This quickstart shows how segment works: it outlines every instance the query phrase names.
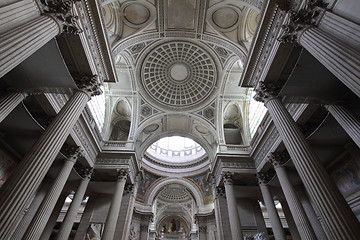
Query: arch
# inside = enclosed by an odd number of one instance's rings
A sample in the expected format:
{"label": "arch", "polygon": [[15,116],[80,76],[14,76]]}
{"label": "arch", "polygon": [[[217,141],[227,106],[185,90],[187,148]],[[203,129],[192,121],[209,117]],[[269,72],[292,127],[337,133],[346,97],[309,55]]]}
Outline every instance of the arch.
{"label": "arch", "polygon": [[194,199],[198,207],[203,206],[204,201],[201,193],[199,189],[190,181],[186,179],[182,178],[164,178],[159,181],[154,185],[152,187],[149,191],[145,200],[146,204],[152,205],[157,196],[163,188],[164,187],[169,184],[179,184],[184,186],[187,188]]}
{"label": "arch", "polygon": [[[137,156],[142,157],[147,148],[154,142],[158,140],[163,137],[170,136],[178,135],[191,138],[202,146],[207,153],[209,157],[212,157],[215,152],[212,145],[218,142],[218,139],[214,127],[200,117],[189,113],[180,115],[175,113],[173,114],[161,114],[151,117],[142,123],[138,128],[134,138],[136,141],[137,150]],[[202,134],[197,130],[189,128],[182,129],[182,131],[174,131],[166,126],[167,122],[171,116],[187,118],[188,124],[194,128],[200,124],[206,127],[209,131],[208,133]],[[154,124],[158,124],[160,126],[156,130],[150,133],[144,133],[144,129],[149,126]],[[213,142],[210,144],[205,135],[208,134],[208,138],[213,138]],[[198,121],[198,125],[194,124],[190,124],[192,120]],[[142,134],[146,134],[146,136],[142,136]]]}

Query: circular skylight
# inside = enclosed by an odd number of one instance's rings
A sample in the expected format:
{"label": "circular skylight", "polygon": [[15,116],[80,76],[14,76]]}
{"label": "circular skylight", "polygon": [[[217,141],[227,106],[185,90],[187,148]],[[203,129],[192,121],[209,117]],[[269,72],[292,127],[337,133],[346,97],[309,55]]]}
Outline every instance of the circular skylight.
{"label": "circular skylight", "polygon": [[173,136],[171,137],[166,137],[162,138],[155,142],[147,149],[147,153],[154,157],[167,162],[177,163],[181,163],[189,161],[196,159],[205,155],[205,150],[196,142],[189,138],[178,136]]}
{"label": "circular skylight", "polygon": [[154,48],[147,56],[144,60],[141,69],[141,77],[142,85],[148,95],[163,106],[173,108],[173,107],[180,108],[190,107],[201,103],[208,98],[215,88],[217,76],[214,62],[209,54],[205,50],[194,44],[187,42],[168,42]]}

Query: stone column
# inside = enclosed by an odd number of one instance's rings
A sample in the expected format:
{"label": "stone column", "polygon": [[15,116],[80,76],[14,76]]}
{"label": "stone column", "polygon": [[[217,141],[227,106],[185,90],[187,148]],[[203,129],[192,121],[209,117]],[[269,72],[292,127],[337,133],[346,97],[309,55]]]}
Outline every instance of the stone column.
{"label": "stone column", "polygon": [[24,234],[30,223],[41,203],[44,199],[49,188],[51,184],[51,183],[50,179],[45,179],[41,185],[41,186],[37,192],[29,207],[21,221],[17,227],[15,232],[14,233],[11,238],[11,240],[21,240]]}
{"label": "stone column", "polygon": [[239,215],[235,196],[234,191],[232,177],[231,173],[225,173],[223,176],[227,203],[231,230],[232,240],[242,240],[243,236],[240,219]]}
{"label": "stone column", "polygon": [[305,189],[303,189],[303,187],[297,189],[297,195],[298,195],[305,212],[306,212],[307,216],[316,235],[318,240],[326,240],[328,239],[320,222],[319,223],[319,218],[314,209],[307,196]]}
{"label": "stone column", "polygon": [[286,221],[288,225],[289,230],[291,234],[292,239],[295,240],[300,240],[302,239],[299,234],[297,227],[291,212],[287,202],[285,201],[287,200],[280,200],[281,205],[286,219]]}
{"label": "stone column", "polygon": [[115,191],[113,196],[109,211],[106,219],[105,226],[102,238],[102,240],[113,240],[114,234],[115,234],[116,226],[119,214],[121,203],[122,198],[126,181],[127,177],[128,174],[126,170],[122,169],[118,171],[118,179],[116,185]]}
{"label": "stone column", "polygon": [[9,239],[15,228],[16,222],[31,197],[39,186],[59,152],[70,132],[72,128],[75,124],[91,96],[101,93],[95,77],[84,77],[79,80],[78,85],[81,90],[77,90],[65,105],[22,160],[2,187],[2,193],[0,200],[3,204],[0,207],[0,239]]}
{"label": "stone column", "polygon": [[19,0],[17,1],[11,1],[11,3],[4,3],[7,1],[2,1],[0,9],[1,20],[0,23],[0,34],[7,31],[12,28],[19,26],[22,23],[31,19],[35,18],[40,15],[38,8],[36,4],[36,3],[31,0]]}
{"label": "stone column", "polygon": [[253,97],[257,100],[264,101],[269,113],[290,156],[303,183],[313,202],[315,203],[321,217],[332,239],[357,239],[360,234],[360,224],[351,210],[332,179],[318,158],[301,132],[293,119],[279,98],[275,97],[276,87],[261,82],[258,90],[256,90],[257,94]]}
{"label": "stone column", "polygon": [[131,227],[131,224],[133,216],[134,208],[136,197],[138,187],[138,183],[137,182],[134,184],[129,184],[126,188],[126,192],[131,195],[130,196],[127,214],[126,215],[124,230],[124,232],[121,239],[125,240],[129,239]]}
{"label": "stone column", "polygon": [[203,226],[199,226],[199,232],[198,237],[199,235],[199,240],[207,240],[207,226],[205,225],[201,225]]}
{"label": "stone column", "polygon": [[360,148],[360,122],[355,117],[344,105],[340,103],[336,103],[336,104],[327,105],[326,108],[332,115],[343,128],[346,132],[349,135],[359,148]]}
{"label": "stone column", "polygon": [[270,223],[272,227],[275,239],[278,240],[286,240],[286,236],[277,211],[269,189],[267,185],[266,176],[262,174],[258,174],[258,178],[259,184],[264,201],[264,204],[268,213],[269,217]]}
{"label": "stone column", "polygon": [[320,21],[319,26],[322,30],[341,41],[345,42],[348,45],[355,49],[360,50],[360,45],[359,41],[360,37],[360,25],[340,16],[335,13],[331,11],[325,11],[324,15]]}
{"label": "stone column", "polygon": [[269,157],[269,161],[273,164],[275,170],[282,189],[293,218],[299,233],[302,239],[316,239],[316,236],[313,230],[304,210],[300,202],[292,185],[285,169],[282,165],[287,159],[282,155],[278,153],[271,153]]}
{"label": "stone column", "polygon": [[140,236],[139,240],[147,240],[148,238],[148,232],[149,226],[147,225],[140,225]]}
{"label": "stone column", "polygon": [[359,59],[360,52],[350,48],[343,43],[338,41],[330,36],[325,32],[318,28],[311,28],[305,31],[304,31],[299,40],[300,45],[304,47],[308,51],[320,62],[332,73],[345,85],[359,97],[360,97],[360,83],[359,79],[360,73],[360,57]]}
{"label": "stone column", "polygon": [[27,240],[39,239],[53,210],[60,195],[69,176],[73,166],[78,158],[82,155],[80,148],[73,148],[68,150],[70,154],[61,169],[56,178],[54,182],[50,188],[45,198],[38,209],[37,212],[28,228],[25,233],[22,239]]}
{"label": "stone column", "polygon": [[[73,16],[71,12],[73,3],[79,0],[70,0],[68,1],[52,1],[52,3],[48,5],[41,5],[44,9],[45,14],[29,20],[0,34],[0,78],[19,64],[43,46],[54,37],[64,32],[78,34],[79,30],[77,24],[77,20],[75,16]],[[71,5],[66,5],[71,2]]]}
{"label": "stone column", "polygon": [[86,236],[87,231],[90,224],[90,221],[92,217],[94,210],[97,205],[97,203],[96,199],[102,197],[101,195],[93,193],[90,193],[90,195],[87,203],[84,210],[80,223],[77,230],[75,234],[74,240],[84,240]]}
{"label": "stone column", "polygon": [[216,185],[214,177],[212,177],[212,186],[214,201],[214,207],[216,226],[216,239],[221,240],[231,239],[231,233],[229,217],[228,210],[227,202],[225,198],[225,188],[223,187],[216,187]]}
{"label": "stone column", "polygon": [[[319,20],[318,17],[322,15],[323,9],[327,6],[321,1],[309,1],[306,8],[302,9],[297,12],[292,13],[289,17],[289,23],[283,26],[284,34],[280,39],[281,42],[285,42],[298,43],[310,53],[331,72],[345,85],[359,97],[360,97],[360,83],[359,79],[360,73],[360,64],[359,51],[333,37],[327,31],[315,26]],[[347,29],[345,26],[337,28]]]}
{"label": "stone column", "polygon": [[75,221],[80,207],[90,180],[93,173],[93,169],[84,169],[82,173],[83,177],[83,178],[77,190],[69,208],[64,219],[62,223],[59,231],[55,239],[58,240],[67,240],[71,232],[72,228],[73,225]]}
{"label": "stone column", "polygon": [[27,94],[25,93],[9,93],[4,96],[0,98],[0,124],[19,104],[26,98]]}
{"label": "stone column", "polygon": [[40,240],[49,240],[50,237],[56,224],[58,218],[64,205],[66,199],[70,193],[66,192],[62,192],[53,210],[45,227],[40,238]]}

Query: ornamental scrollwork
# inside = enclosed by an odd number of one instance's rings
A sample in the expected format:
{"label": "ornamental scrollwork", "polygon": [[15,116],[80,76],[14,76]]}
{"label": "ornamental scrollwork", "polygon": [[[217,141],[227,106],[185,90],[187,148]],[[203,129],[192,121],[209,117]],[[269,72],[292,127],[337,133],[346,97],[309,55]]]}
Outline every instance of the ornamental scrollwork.
{"label": "ornamental scrollwork", "polygon": [[310,27],[317,26],[318,18],[323,10],[327,7],[328,3],[326,3],[322,0],[311,0],[307,2],[306,7],[301,9],[297,11],[291,10],[288,11],[289,15],[289,23],[285,25],[281,25],[284,32],[282,36],[278,40],[282,43],[297,43],[300,34],[305,30]]}
{"label": "ornamental scrollwork", "polygon": [[78,16],[75,16],[73,12],[73,8],[75,3],[77,2],[81,2],[81,0],[41,0],[42,7],[45,14],[49,15],[55,19],[62,27],[62,33],[70,34],[74,34],[76,35],[81,33],[82,31],[79,26],[78,21]]}
{"label": "ornamental scrollwork", "polygon": [[78,88],[83,91],[88,93],[91,96],[101,95],[102,93],[101,86],[102,84],[96,79],[98,78],[97,75],[89,76],[85,75],[85,76],[78,77],[74,77],[74,80]]}

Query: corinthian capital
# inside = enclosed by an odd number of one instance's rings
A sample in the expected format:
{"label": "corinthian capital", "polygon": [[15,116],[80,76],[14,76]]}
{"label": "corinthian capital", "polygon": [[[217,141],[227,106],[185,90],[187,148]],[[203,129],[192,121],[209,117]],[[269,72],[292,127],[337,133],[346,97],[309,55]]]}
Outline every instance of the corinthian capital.
{"label": "corinthian capital", "polygon": [[321,0],[311,0],[307,2],[306,7],[301,9],[297,11],[289,10],[289,23],[282,26],[283,31],[283,35],[277,40],[282,43],[297,43],[300,34],[305,30],[310,27],[317,26],[321,12],[325,9],[328,4]]}
{"label": "corinthian capital", "polygon": [[223,180],[225,185],[226,184],[232,184],[233,182],[233,178],[232,180],[233,175],[234,174],[230,172],[226,172],[222,174]]}
{"label": "corinthian capital", "polygon": [[126,180],[129,173],[127,169],[117,169],[118,177],[117,175],[118,181],[124,181]]}
{"label": "corinthian capital", "polygon": [[82,151],[81,147],[67,147],[65,150],[65,155],[67,158],[67,160],[76,162],[79,158],[84,156],[83,153],[83,149]]}
{"label": "corinthian capital", "polygon": [[286,163],[286,162],[289,158],[289,156],[287,152],[286,151],[282,153],[279,153],[273,152],[267,157],[269,158],[269,162],[274,166],[274,168],[281,166]]}
{"label": "corinthian capital", "polygon": [[89,76],[85,76],[87,75],[80,77],[74,77],[74,80],[76,84],[79,89],[88,93],[92,96],[94,96],[102,94],[102,90],[100,89],[101,85],[101,83],[99,83],[97,79],[97,75]]}
{"label": "corinthian capital", "polygon": [[82,31],[79,26],[78,21],[78,16],[74,16],[73,9],[75,2],[81,2],[81,0],[40,0],[41,3],[43,8],[44,13],[52,17],[60,24],[62,28],[62,32],[65,33],[78,34],[82,32]]}
{"label": "corinthian capital", "polygon": [[81,177],[85,179],[85,178],[90,180],[94,173],[94,169],[92,168],[85,168],[81,169],[80,173]]}
{"label": "corinthian capital", "polygon": [[265,83],[262,81],[260,82],[259,82],[258,86],[255,90],[256,93],[254,97],[253,97],[256,101],[265,102],[268,100],[277,96],[279,92],[280,88],[274,84],[270,83]]}
{"label": "corinthian capital", "polygon": [[259,185],[264,184],[264,185],[268,183],[269,181],[269,176],[265,173],[260,172],[258,173],[257,174],[257,180],[258,178]]}

